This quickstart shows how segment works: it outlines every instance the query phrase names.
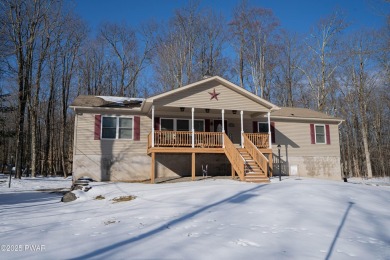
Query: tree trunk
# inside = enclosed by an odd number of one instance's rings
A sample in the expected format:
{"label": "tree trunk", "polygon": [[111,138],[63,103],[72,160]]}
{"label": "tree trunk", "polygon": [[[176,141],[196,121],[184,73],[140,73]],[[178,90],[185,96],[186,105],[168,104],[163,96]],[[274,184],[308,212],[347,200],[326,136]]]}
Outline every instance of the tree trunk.
{"label": "tree trunk", "polygon": [[371,161],[371,157],[368,144],[368,135],[367,118],[365,112],[366,106],[362,104],[361,105],[361,109],[362,125],[361,129],[363,142],[365,159],[366,161],[366,166],[367,176],[368,178],[372,178],[373,177],[372,172]]}

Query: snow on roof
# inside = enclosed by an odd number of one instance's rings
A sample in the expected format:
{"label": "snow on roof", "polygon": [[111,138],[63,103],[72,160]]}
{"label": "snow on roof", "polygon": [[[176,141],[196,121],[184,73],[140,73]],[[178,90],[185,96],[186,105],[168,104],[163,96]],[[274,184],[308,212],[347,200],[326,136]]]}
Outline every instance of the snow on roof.
{"label": "snow on roof", "polygon": [[100,96],[84,95],[80,95],[75,99],[71,105],[71,107],[139,107],[143,103],[145,99],[141,98],[120,97],[114,96]]}
{"label": "snow on roof", "polygon": [[130,102],[135,101],[142,102],[146,99],[140,98],[133,98],[125,97],[107,96],[96,96],[108,102],[119,103]]}

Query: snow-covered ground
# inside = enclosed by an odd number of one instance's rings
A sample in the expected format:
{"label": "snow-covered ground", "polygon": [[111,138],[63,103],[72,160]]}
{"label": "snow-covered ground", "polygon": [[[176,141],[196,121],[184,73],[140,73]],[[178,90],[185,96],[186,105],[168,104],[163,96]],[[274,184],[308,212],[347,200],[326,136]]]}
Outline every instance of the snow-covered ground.
{"label": "snow-covered ground", "polygon": [[[221,259],[390,259],[390,185],[367,185],[358,182],[348,183],[324,180],[284,178],[281,183],[275,178],[271,184],[254,184],[228,180],[209,180],[168,184],[106,183],[94,183],[88,192],[76,192],[80,198],[73,202],[60,203],[61,193],[49,193],[49,188],[55,191],[70,187],[70,179],[54,178],[38,178],[34,179],[13,180],[11,190],[5,180],[0,178],[0,259]],[[114,203],[112,199],[131,195],[137,197],[133,200]],[[100,195],[101,200],[94,199]]]}

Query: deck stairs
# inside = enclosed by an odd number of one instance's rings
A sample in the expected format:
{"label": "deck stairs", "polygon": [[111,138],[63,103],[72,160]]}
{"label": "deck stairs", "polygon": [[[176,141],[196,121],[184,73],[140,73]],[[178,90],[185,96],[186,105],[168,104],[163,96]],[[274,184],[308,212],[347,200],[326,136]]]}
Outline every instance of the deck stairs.
{"label": "deck stairs", "polygon": [[269,183],[269,178],[267,177],[267,173],[263,171],[253,159],[251,155],[249,154],[245,148],[237,148],[243,158],[245,162],[245,181],[247,182],[262,183]]}

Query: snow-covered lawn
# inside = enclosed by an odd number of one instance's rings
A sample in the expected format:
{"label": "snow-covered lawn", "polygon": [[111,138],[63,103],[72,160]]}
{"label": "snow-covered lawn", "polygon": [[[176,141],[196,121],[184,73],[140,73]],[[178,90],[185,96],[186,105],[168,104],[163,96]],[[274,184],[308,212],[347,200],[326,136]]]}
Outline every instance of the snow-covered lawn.
{"label": "snow-covered lawn", "polygon": [[[226,180],[210,180],[157,185],[130,183],[92,183],[92,189],[85,193],[77,192],[80,198],[73,202],[65,203],[60,202],[61,194],[45,192],[35,190],[69,188],[71,183],[61,178],[38,178],[34,179],[13,180],[11,190],[3,178],[0,184],[0,259],[84,259],[88,258],[103,259],[279,259],[283,258],[306,259],[390,259],[390,186],[380,186],[309,179],[285,179],[281,182],[274,180],[272,184],[255,184]],[[130,195],[137,197],[133,200],[114,203],[111,199]],[[101,199],[95,199],[99,194]]]}

